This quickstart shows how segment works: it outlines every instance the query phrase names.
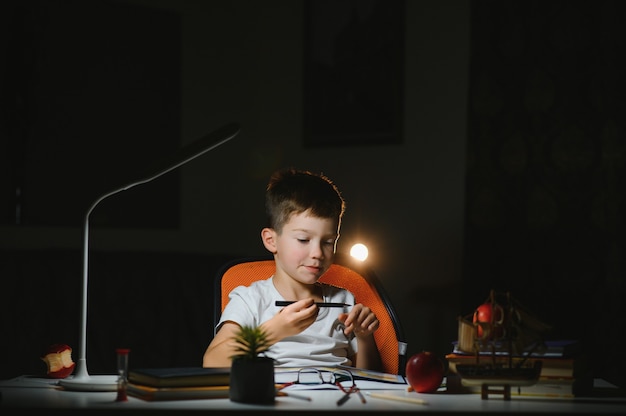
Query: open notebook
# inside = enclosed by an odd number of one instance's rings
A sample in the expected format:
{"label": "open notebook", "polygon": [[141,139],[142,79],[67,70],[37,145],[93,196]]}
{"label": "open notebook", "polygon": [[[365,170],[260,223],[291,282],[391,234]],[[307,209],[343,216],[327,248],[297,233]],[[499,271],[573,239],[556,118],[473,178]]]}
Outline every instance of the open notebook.
{"label": "open notebook", "polygon": [[[379,389],[390,390],[392,389],[405,390],[409,387],[405,378],[401,375],[373,371],[346,366],[328,367],[314,366],[316,367],[275,367],[275,384],[282,385],[293,383],[297,379],[299,371],[304,368],[309,369],[316,369],[322,372],[325,380],[329,380],[332,372],[338,370],[347,370],[351,373],[358,388],[364,390],[372,390]],[[332,384],[324,383],[318,383],[316,384],[290,384],[284,389],[291,390],[336,389]]]}

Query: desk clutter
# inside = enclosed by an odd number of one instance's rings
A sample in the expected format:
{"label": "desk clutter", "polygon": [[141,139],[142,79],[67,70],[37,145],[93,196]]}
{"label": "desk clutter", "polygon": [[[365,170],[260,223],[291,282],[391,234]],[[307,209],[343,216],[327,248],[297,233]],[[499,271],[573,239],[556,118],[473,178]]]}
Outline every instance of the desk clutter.
{"label": "desk clutter", "polygon": [[470,315],[459,318],[458,341],[453,342],[453,351],[445,356],[448,363],[447,389],[452,393],[480,393],[483,399],[487,399],[492,394],[502,395],[505,400],[521,395],[568,398],[590,394],[593,386],[593,379],[589,375],[579,340],[545,340],[551,327],[532,314],[508,293],[499,293],[491,291],[488,298]]}
{"label": "desk clutter", "polygon": [[[626,395],[617,395],[615,387],[594,379],[594,388],[601,388],[612,393],[602,396],[557,398],[553,396],[535,397],[511,397],[515,404],[502,400],[492,400],[486,404],[479,394],[455,393],[444,388],[429,394],[410,391],[402,376],[374,372],[348,367],[355,385],[361,392],[353,391],[347,394],[331,382],[338,381],[347,392],[351,391],[352,384],[337,367],[276,368],[276,403],[272,405],[238,403],[229,399],[229,386],[212,375],[201,375],[205,370],[199,368],[177,367],[133,370],[132,383],[128,384],[128,401],[117,401],[115,391],[74,391],[64,388],[58,379],[41,376],[23,375],[12,379],[0,380],[0,412],[3,416],[31,414],[57,415],[76,414],[108,414],[114,411],[129,415],[136,414],[182,415],[203,412],[222,414],[238,414],[249,411],[260,416],[298,413],[307,414],[322,413],[326,415],[367,412],[373,416],[399,412],[414,414],[500,415],[505,414],[523,416],[534,414],[575,414],[579,416],[624,415],[626,408]],[[318,371],[323,375],[314,384],[307,384]],[[138,373],[149,373],[148,379],[137,378]],[[301,371],[307,372],[299,379],[297,374]],[[338,371],[334,378],[329,374]],[[155,387],[143,383],[160,386]]]}
{"label": "desk clutter", "polygon": [[[149,368],[133,369],[128,372],[127,395],[148,401],[205,399],[220,398],[229,398],[230,368],[226,367],[211,368],[193,367],[177,367],[173,368]],[[307,400],[311,400],[300,391],[313,390],[339,390],[352,388],[357,394],[359,389],[370,390],[400,390],[407,391],[408,385],[405,379],[402,375],[391,374],[344,366],[330,367],[275,368],[275,374],[276,396],[287,396]],[[341,378],[336,375],[340,372],[350,376]],[[316,376],[316,380],[310,379],[312,374]]]}
{"label": "desk clutter", "polygon": [[146,400],[130,396],[128,401],[117,403],[115,391],[70,391],[60,387],[57,379],[24,375],[16,378],[0,381],[0,413],[4,416],[41,414],[49,416],[74,414],[87,415],[91,414],[98,415],[117,413],[128,415],[158,415],[163,416],[207,413],[236,415],[243,414],[271,416],[295,414],[310,415],[318,414],[327,416],[353,414],[382,414],[459,415],[527,416],[532,414],[551,415],[567,415],[574,414],[578,416],[623,415],[626,408],[626,397],[577,398],[563,399],[528,397],[513,397],[513,403],[502,400],[492,400],[486,403],[478,394],[453,394],[441,391],[431,394],[422,394],[406,391],[406,385],[377,390],[363,388],[362,393],[368,403],[363,404],[357,394],[351,394],[350,399],[340,406],[335,403],[345,395],[339,390],[316,389],[297,391],[289,391],[286,397],[277,397],[275,406],[236,403],[226,398],[208,398],[204,400],[190,400],[182,397],[178,400]]}
{"label": "desk clutter", "polygon": [[[521,395],[555,397],[569,397],[582,396],[589,392],[592,386],[592,379],[586,375],[586,364],[582,357],[567,356],[559,357],[551,356],[547,357],[537,354],[526,358],[517,356],[511,358],[512,365],[526,365],[533,367],[540,365],[539,375],[534,383],[511,390],[510,395]],[[455,349],[445,357],[448,363],[448,370],[447,383],[448,391],[464,393],[482,393],[482,385],[462,383],[458,371],[458,367],[472,365],[478,362],[495,367],[509,365],[509,357],[502,355],[491,356],[487,354],[481,354],[477,359],[477,356],[459,351]]]}

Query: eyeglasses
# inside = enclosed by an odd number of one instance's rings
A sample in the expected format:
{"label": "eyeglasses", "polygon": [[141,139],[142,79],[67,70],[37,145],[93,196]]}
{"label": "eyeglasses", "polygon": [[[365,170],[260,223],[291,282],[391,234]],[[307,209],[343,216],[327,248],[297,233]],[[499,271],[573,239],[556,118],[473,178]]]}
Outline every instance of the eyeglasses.
{"label": "eyeglasses", "polygon": [[357,393],[362,403],[366,403],[365,397],[362,394],[356,385],[354,378],[351,372],[347,370],[339,369],[331,371],[325,371],[314,368],[303,368],[298,371],[296,381],[282,385],[283,388],[293,384],[310,385],[315,385],[326,384],[333,385],[339,388],[344,394],[337,402],[337,405],[343,405],[349,398],[352,393]]}

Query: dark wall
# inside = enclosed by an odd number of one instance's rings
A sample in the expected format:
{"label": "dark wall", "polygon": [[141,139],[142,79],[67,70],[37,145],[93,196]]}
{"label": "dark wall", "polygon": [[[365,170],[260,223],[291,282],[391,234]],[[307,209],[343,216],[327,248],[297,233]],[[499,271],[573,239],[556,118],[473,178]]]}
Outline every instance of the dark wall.
{"label": "dark wall", "polygon": [[[3,3],[0,7],[3,58],[0,62],[0,224],[21,227],[81,227],[89,205],[105,193],[140,178],[155,161],[161,160],[180,147],[181,41],[181,21],[177,13],[111,1],[29,0]],[[110,351],[126,345],[133,350],[134,365],[199,364],[210,334],[212,278],[218,259],[195,256],[131,253],[98,253],[96,249],[91,256],[88,350],[90,372],[110,373],[115,363]],[[82,263],[82,251],[54,248],[47,250],[5,250],[0,253],[0,278],[2,282],[2,356],[12,357],[0,370],[1,378],[45,372],[45,366],[39,358],[44,348],[53,343],[67,343],[74,348],[73,359],[78,359]],[[152,183],[102,202],[90,217],[91,229],[117,227],[177,229],[180,218],[179,174],[175,171]]]}
{"label": "dark wall", "polygon": [[[0,225],[79,227],[88,207],[97,197],[140,177],[147,164],[165,157],[180,146],[181,42],[181,21],[176,13],[108,1],[28,0],[2,3],[2,60],[0,64],[0,165]],[[154,185],[149,184],[113,200],[104,202],[91,219],[92,224],[122,227],[176,228],[179,223],[179,174],[175,171]],[[157,212],[148,203],[163,191],[173,198],[162,199]]]}
{"label": "dark wall", "polygon": [[464,293],[467,299],[481,300],[487,297],[489,289],[508,291],[552,326],[551,337],[583,339],[599,373],[614,379],[622,379],[626,367],[612,358],[619,355],[621,339],[626,338],[626,327],[619,318],[625,314],[626,284],[626,222],[626,144],[624,118],[626,30],[622,20],[626,15],[626,4],[621,2],[551,1],[506,2],[477,0],[472,3],[472,29],[469,114]]}
{"label": "dark wall", "polygon": [[[212,338],[214,277],[221,266],[234,257],[230,255],[210,255],[151,252],[94,252],[90,256],[90,265],[88,299],[87,363],[90,374],[113,374],[116,368],[115,348],[131,348],[129,367],[150,367],[201,366],[203,352]],[[24,374],[43,375],[46,371],[46,365],[39,357],[50,344],[65,343],[73,347],[72,359],[77,361],[81,352],[79,348],[82,286],[82,252],[75,250],[21,250],[17,251],[0,251],[0,275],[3,279],[3,298],[0,308],[0,326],[5,334],[0,345],[0,354],[8,358],[0,368],[0,380]]]}

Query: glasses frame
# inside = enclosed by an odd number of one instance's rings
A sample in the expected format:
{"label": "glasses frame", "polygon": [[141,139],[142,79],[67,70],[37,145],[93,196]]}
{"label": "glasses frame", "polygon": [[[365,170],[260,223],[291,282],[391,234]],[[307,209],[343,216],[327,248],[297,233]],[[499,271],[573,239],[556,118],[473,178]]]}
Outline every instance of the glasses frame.
{"label": "glasses frame", "polygon": [[[338,387],[344,394],[337,402],[338,407],[343,404],[350,398],[352,393],[357,393],[362,403],[366,404],[366,400],[360,390],[357,386],[353,375],[349,370],[343,369],[332,370],[332,371],[319,369],[310,367],[306,367],[299,370],[295,381],[281,386],[284,388],[290,385],[298,384],[305,385],[317,385],[326,384]],[[319,378],[319,382],[304,382],[300,380],[303,373],[317,374]],[[341,375],[348,377],[352,384],[348,389],[341,384]],[[330,380],[325,380],[323,376],[324,373],[330,373]]]}

